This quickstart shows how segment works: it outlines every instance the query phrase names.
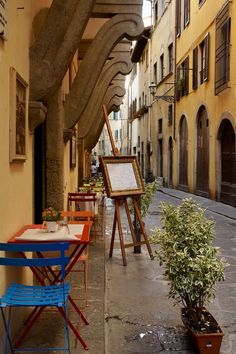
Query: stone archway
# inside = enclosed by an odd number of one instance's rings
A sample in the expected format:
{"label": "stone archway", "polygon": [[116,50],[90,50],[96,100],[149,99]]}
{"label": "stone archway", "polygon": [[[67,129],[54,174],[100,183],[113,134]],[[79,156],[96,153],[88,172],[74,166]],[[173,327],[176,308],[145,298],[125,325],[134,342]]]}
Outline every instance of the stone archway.
{"label": "stone archway", "polygon": [[217,137],[220,143],[220,162],[221,166],[220,170],[221,174],[220,195],[220,201],[233,206],[236,207],[236,142],[235,131],[229,119],[223,119],[219,128],[218,135]]}
{"label": "stone archway", "polygon": [[209,197],[209,121],[207,111],[204,105],[199,108],[197,116],[197,139],[196,154],[197,152],[196,161],[196,194],[206,197]]}
{"label": "stone archway", "polygon": [[180,122],[179,131],[179,188],[186,191],[188,190],[188,130],[186,117],[183,115],[181,118]]}

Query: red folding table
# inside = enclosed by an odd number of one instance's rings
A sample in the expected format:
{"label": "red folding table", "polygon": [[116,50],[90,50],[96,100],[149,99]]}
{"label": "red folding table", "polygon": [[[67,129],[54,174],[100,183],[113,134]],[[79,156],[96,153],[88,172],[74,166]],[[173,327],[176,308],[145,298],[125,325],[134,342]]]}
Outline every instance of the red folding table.
{"label": "red folding table", "polygon": [[[66,268],[66,273],[65,277],[69,274],[81,255],[88,245],[90,240],[90,225],[86,223],[84,224],[71,224],[67,227],[73,227],[73,231],[68,234],[67,230],[63,233],[62,229],[54,233],[47,233],[45,229],[40,225],[35,224],[22,227],[15,235],[8,240],[9,243],[27,243],[38,242],[42,243],[51,242],[68,242],[74,247],[70,255],[70,260]],[[15,348],[19,347],[33,325],[44,309],[35,307],[34,309],[26,320],[24,329],[22,333],[15,343]],[[41,275],[32,268],[30,268],[38,281],[41,285],[45,285],[45,278],[46,274],[51,274],[47,279],[52,285],[61,280],[60,279],[60,272],[56,272],[51,268]],[[87,345],[74,325],[67,317],[68,324],[78,340],[79,340],[85,350],[88,350]],[[80,317],[87,326],[89,324],[83,313],[69,294],[69,300],[72,305]],[[65,318],[65,314],[63,310],[59,309],[60,314]],[[43,257],[43,253],[38,253],[37,257]],[[26,258],[25,253],[21,256]]]}

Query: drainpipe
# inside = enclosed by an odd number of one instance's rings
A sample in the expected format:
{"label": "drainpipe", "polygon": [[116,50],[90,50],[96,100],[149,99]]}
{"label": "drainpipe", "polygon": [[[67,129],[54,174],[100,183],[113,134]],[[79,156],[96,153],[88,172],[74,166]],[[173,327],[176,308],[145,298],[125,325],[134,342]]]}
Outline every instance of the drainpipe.
{"label": "drainpipe", "polygon": [[176,140],[176,132],[175,134],[176,126],[176,102],[175,98],[176,92],[176,82],[177,74],[176,61],[177,51],[176,40],[176,36],[177,28],[176,30],[177,22],[176,8],[174,8],[175,14],[175,27],[174,44],[174,83],[175,81],[174,88],[174,96],[173,113],[173,138],[175,142]]}

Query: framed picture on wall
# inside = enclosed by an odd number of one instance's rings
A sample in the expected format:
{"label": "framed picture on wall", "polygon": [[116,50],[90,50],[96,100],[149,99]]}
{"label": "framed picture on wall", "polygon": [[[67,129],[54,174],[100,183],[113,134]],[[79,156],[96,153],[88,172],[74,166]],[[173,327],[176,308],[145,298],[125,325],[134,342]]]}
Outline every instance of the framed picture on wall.
{"label": "framed picture on wall", "polygon": [[70,140],[70,168],[75,168],[76,166],[76,135],[73,135]]}
{"label": "framed picture on wall", "polygon": [[28,85],[22,77],[17,73],[15,69],[11,67],[10,70],[10,108],[9,137],[10,145],[9,149],[10,155],[10,162],[19,161],[25,161],[27,156],[27,142],[28,120]]}
{"label": "framed picture on wall", "polygon": [[144,185],[137,160],[135,156],[121,156],[117,156],[100,157],[100,163],[102,171],[105,184],[106,190],[108,197],[128,196],[133,195],[144,194]]}

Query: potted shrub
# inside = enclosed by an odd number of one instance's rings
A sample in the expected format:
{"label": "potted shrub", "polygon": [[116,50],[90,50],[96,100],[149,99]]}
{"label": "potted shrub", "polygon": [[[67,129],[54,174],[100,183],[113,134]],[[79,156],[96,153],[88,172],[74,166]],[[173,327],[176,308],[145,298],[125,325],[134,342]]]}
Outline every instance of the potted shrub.
{"label": "potted shrub", "polygon": [[[161,219],[163,227],[155,229],[152,236],[152,241],[160,246],[154,255],[165,268],[164,276],[170,285],[169,298],[182,305],[182,319],[194,341],[199,353],[207,353],[215,354],[219,353],[221,343],[223,335],[222,330],[210,313],[206,310],[206,306],[215,296],[215,282],[224,280],[224,271],[226,264],[224,260],[219,258],[219,252],[218,248],[213,246],[214,226],[214,222],[206,217],[205,210],[198,204],[191,199],[184,199],[180,205],[176,206],[166,203],[161,203],[162,213]],[[215,337],[217,342],[213,342]],[[203,342],[200,341],[203,336]],[[210,334],[214,332],[213,336]]]}

